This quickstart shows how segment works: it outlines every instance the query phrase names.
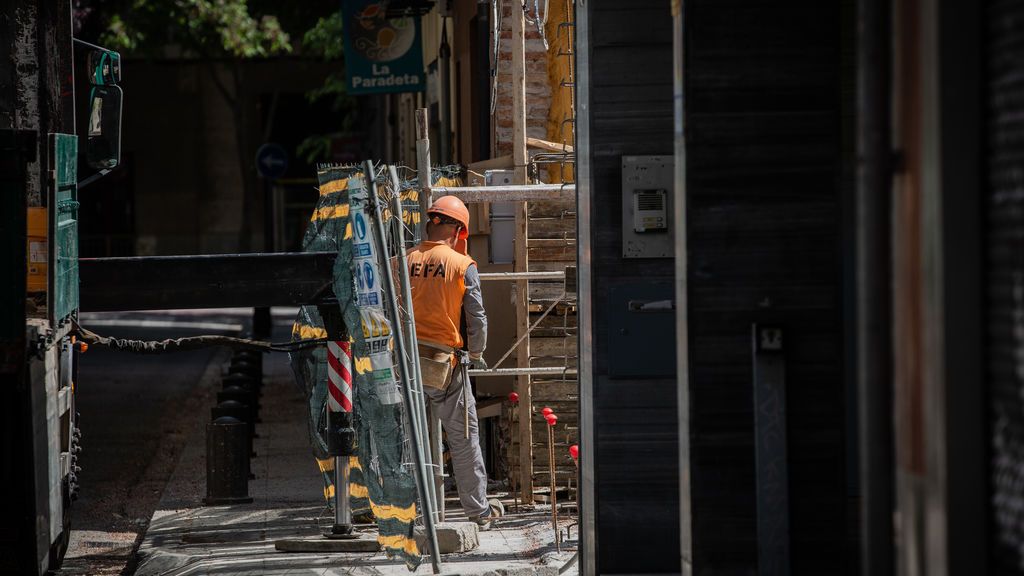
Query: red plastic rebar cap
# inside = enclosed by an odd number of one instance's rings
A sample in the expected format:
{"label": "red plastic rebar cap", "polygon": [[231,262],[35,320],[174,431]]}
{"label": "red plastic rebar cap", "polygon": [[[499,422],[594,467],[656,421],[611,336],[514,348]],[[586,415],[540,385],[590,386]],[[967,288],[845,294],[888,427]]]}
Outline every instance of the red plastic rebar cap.
{"label": "red plastic rebar cap", "polygon": [[511,392],[508,396],[508,401],[509,399],[510,403],[514,404],[518,403],[519,399],[519,395],[515,392]]}
{"label": "red plastic rebar cap", "polygon": [[569,446],[569,452],[572,458],[574,459],[578,459],[579,451],[578,445],[573,445]]}
{"label": "red plastic rebar cap", "polygon": [[546,417],[549,415],[553,414],[553,410],[549,407],[544,407],[541,412]]}
{"label": "red plastic rebar cap", "polygon": [[555,414],[551,413],[553,414],[549,414],[545,417],[549,426],[554,426],[557,422],[558,418]]}

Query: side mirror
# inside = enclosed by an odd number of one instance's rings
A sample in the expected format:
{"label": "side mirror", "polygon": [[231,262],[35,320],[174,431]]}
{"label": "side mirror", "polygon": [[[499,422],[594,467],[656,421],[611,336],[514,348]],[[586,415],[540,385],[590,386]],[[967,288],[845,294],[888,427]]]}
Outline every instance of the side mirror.
{"label": "side mirror", "polygon": [[120,131],[121,125],[122,91],[120,87],[115,85],[101,85],[91,87],[89,101],[89,116],[87,134],[87,162],[89,166],[97,170],[108,170],[118,166],[120,158]]}
{"label": "side mirror", "polygon": [[111,50],[97,49],[93,49],[88,52],[87,59],[87,65],[90,75],[89,79],[90,83],[95,86],[106,85],[117,85],[121,80],[121,57],[119,53]]}
{"label": "side mirror", "polygon": [[88,137],[86,156],[89,166],[98,170],[108,170],[118,166],[120,158],[120,142],[122,99],[122,91],[118,84],[121,79],[121,57],[118,52],[94,47],[87,53],[87,65],[90,83]]}

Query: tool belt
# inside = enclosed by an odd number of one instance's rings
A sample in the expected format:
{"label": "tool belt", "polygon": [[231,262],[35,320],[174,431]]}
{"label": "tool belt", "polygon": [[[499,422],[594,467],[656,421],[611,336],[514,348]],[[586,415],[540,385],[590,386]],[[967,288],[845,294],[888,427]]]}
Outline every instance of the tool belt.
{"label": "tool belt", "polygon": [[454,348],[442,344],[420,340],[418,344],[418,351],[420,358],[421,374],[424,386],[441,390],[445,390],[450,386],[454,367],[457,362]]}

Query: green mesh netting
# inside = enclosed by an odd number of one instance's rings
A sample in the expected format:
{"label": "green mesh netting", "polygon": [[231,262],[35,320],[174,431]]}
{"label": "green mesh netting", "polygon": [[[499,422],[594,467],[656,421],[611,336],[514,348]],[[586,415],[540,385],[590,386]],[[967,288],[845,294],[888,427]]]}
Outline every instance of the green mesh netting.
{"label": "green mesh netting", "polygon": [[[414,570],[422,560],[414,538],[417,493],[402,396],[394,368],[391,322],[384,306],[372,208],[368,204],[368,192],[361,169],[353,166],[322,166],[318,172],[320,196],[302,243],[304,251],[337,251],[334,272],[334,290],[353,344],[354,418],[357,456],[351,459],[349,499],[354,515],[372,513],[379,527],[379,540],[389,555],[400,557]],[[325,438],[327,379],[326,348],[294,352],[290,358],[296,380],[308,398],[310,445],[323,473],[327,502],[333,499],[333,460],[328,456]],[[418,243],[419,204],[415,178],[403,180],[399,185],[409,243]],[[315,305],[301,308],[293,328],[293,339],[327,336]],[[454,177],[458,169],[449,167],[432,170],[432,184],[458,184]],[[387,207],[394,191],[382,171],[377,175],[378,191]],[[390,238],[385,243],[391,253],[401,249]],[[383,217],[392,218],[390,210]]]}

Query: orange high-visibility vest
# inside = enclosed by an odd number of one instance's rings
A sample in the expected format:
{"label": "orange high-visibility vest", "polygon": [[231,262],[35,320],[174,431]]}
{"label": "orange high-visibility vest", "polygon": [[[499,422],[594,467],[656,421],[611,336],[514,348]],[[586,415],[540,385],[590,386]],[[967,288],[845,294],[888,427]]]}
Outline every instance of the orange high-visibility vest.
{"label": "orange high-visibility vest", "polygon": [[446,345],[459,350],[464,344],[460,330],[463,297],[465,293],[465,271],[476,262],[469,256],[460,254],[443,242],[425,241],[418,246],[408,251],[407,258],[417,339]]}

